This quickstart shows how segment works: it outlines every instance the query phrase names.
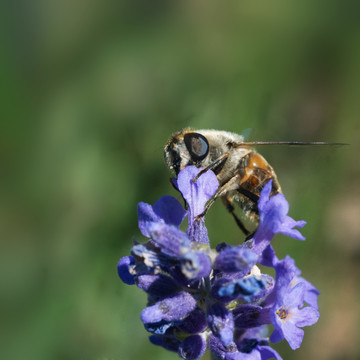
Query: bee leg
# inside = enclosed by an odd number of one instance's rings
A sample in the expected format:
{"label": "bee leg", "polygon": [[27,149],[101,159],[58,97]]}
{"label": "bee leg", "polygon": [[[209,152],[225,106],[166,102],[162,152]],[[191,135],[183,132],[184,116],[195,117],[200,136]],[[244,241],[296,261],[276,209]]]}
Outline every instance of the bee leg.
{"label": "bee leg", "polygon": [[245,239],[244,241],[245,241],[249,240],[253,238],[256,232],[256,231],[253,232],[248,234]]}
{"label": "bee leg", "polygon": [[216,200],[217,198],[225,196],[226,193],[230,191],[235,190],[238,186],[239,179],[239,175],[235,175],[226,183],[220,187],[218,189],[215,193],[209,200],[206,204],[204,210],[201,214],[197,215],[196,218],[200,218],[204,216]]}
{"label": "bee leg", "polygon": [[245,236],[249,236],[250,235],[250,231],[248,231],[242,222],[235,213],[234,210],[234,205],[233,207],[231,198],[227,197],[223,197],[222,200],[226,208],[230,213],[233,217],[236,223],[241,230],[244,234]]}
{"label": "bee leg", "polygon": [[227,160],[229,156],[229,153],[225,153],[222,155],[206,167],[200,171],[199,172],[192,180],[194,182],[196,182],[199,177],[203,174],[209,170],[214,170],[214,171],[216,174],[220,171],[216,171],[216,169],[218,166],[220,170],[221,169],[223,165]]}

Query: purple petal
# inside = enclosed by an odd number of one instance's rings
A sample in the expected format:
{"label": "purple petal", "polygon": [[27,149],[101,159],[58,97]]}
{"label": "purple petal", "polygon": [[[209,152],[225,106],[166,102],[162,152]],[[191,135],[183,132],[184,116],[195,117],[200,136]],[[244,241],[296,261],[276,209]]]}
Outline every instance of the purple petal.
{"label": "purple petal", "polygon": [[271,197],[264,207],[263,216],[266,216],[270,218],[271,218],[272,216],[274,221],[273,226],[279,225],[276,223],[280,222],[284,221],[284,220],[288,213],[289,209],[289,204],[286,199],[282,192]]}
{"label": "purple petal", "polygon": [[225,360],[262,360],[259,351],[256,349],[255,348],[252,352],[248,353],[238,352],[230,353],[226,354]]}
{"label": "purple petal", "polygon": [[263,252],[261,256],[258,261],[261,265],[269,267],[275,267],[276,264],[279,260],[276,255],[274,250],[270,243]]}
{"label": "purple petal", "polygon": [[296,325],[289,321],[285,322],[284,321],[283,328],[282,326],[284,336],[287,341],[292,349],[294,350],[300,347],[303,339],[304,333],[304,331],[296,326]]}
{"label": "purple petal", "polygon": [[313,308],[318,310],[319,306],[318,305],[318,300],[319,292],[314,290],[308,290],[305,292],[304,301]]}
{"label": "purple petal", "polygon": [[[303,319],[301,314],[302,310],[297,309],[299,305],[302,305],[305,291],[305,283],[299,283],[292,288],[288,285],[285,290],[278,293],[277,303],[273,308],[271,315],[272,322],[275,328],[275,330],[271,337],[272,342],[273,341],[281,340],[283,334],[293,350],[299,347],[302,341],[303,335],[303,331],[297,327]],[[304,325],[308,322],[312,324],[317,321],[318,316],[316,316],[317,311],[314,312],[310,311],[304,311]]]}
{"label": "purple petal", "polygon": [[262,190],[260,198],[258,202],[258,207],[259,211],[264,211],[264,208],[269,200],[270,195],[272,188],[272,180],[269,180]]}
{"label": "purple petal", "polygon": [[194,242],[202,244],[209,244],[209,240],[206,226],[205,225],[205,221],[204,217],[203,217],[199,219],[193,218],[190,213],[189,216],[189,225],[187,229],[187,234],[193,243]]}
{"label": "purple petal", "polygon": [[258,302],[261,300],[262,300],[270,294],[271,294],[274,288],[275,282],[273,278],[269,275],[265,274],[262,274],[261,277],[261,281],[263,282],[264,286],[265,287],[258,292],[258,293],[253,295],[251,301],[254,302]]}
{"label": "purple petal", "polygon": [[141,315],[141,319],[144,324],[149,323],[157,323],[161,321],[169,321],[180,320],[189,315],[196,305],[196,301],[190,294],[185,292],[182,292],[177,295],[160,301],[154,305],[146,308],[142,311]]}
{"label": "purple petal", "polygon": [[166,296],[174,295],[179,289],[179,288],[172,278],[168,276],[161,274],[154,275],[141,275],[137,277],[137,286],[149,294],[158,297],[162,298]]}
{"label": "purple petal", "polygon": [[269,181],[261,192],[260,199],[258,205],[260,217],[260,221],[259,226],[253,238],[255,244],[254,251],[260,255],[268,245],[275,233],[282,233],[300,240],[304,240],[304,238],[298,230],[292,228],[296,227],[302,227],[305,225],[305,221],[295,221],[287,215],[289,209],[289,205],[283,194],[277,194],[269,198],[269,196],[271,189],[271,182]]}
{"label": "purple petal", "polygon": [[274,226],[274,230],[273,228],[274,233],[281,233],[287,236],[292,237],[298,240],[305,240],[305,238],[297,229],[293,229],[294,227],[298,227],[302,228],[306,225],[306,221],[296,221],[287,215],[283,220],[283,222],[282,223],[278,223]]}
{"label": "purple petal", "polygon": [[179,330],[189,334],[194,334],[199,333],[203,331],[207,328],[207,322],[205,313],[198,307],[196,307],[186,318],[181,321],[181,322],[178,326]]}
{"label": "purple petal", "polygon": [[262,274],[258,276],[237,277],[237,273],[233,274],[218,274],[223,276],[218,278],[213,285],[212,292],[213,297],[222,302],[227,302],[238,299],[242,299],[247,302],[254,302],[262,300],[273,292],[274,284],[274,279],[270,276],[266,274]]}
{"label": "purple petal", "polygon": [[142,202],[138,203],[138,225],[141,232],[145,237],[151,237],[148,228],[149,224],[153,222],[158,223],[166,223],[178,227],[181,223],[187,212],[183,209],[181,204],[174,198],[170,196],[163,196],[152,206],[149,204]]}
{"label": "purple petal", "polygon": [[165,336],[155,335],[151,335],[149,338],[150,342],[155,345],[160,346],[161,346],[167,350],[175,352],[177,352],[179,348],[181,342],[174,336]]}
{"label": "purple petal", "polygon": [[284,339],[284,335],[282,329],[280,327],[276,327],[275,325],[275,328],[273,332],[270,337],[271,342],[275,343],[278,342],[279,342]]}
{"label": "purple petal", "polygon": [[242,340],[242,341],[238,343],[238,346],[239,352],[244,356],[240,358],[238,357],[233,358],[235,359],[257,359],[261,360],[261,356],[259,350],[258,352],[258,348],[259,340],[254,338],[246,338]]}
{"label": "purple petal", "polygon": [[282,300],[286,303],[287,307],[292,308],[297,308],[300,306],[302,306],[305,293],[305,284],[303,283],[298,283],[297,285],[292,288]]}
{"label": "purple petal", "polygon": [[295,262],[288,254],[284,259],[278,261],[275,266],[276,276],[276,288],[279,289],[287,289],[292,280],[300,273],[300,270],[296,267]]}
{"label": "purple petal", "polygon": [[207,254],[203,252],[197,251],[189,251],[180,259],[182,272],[188,279],[194,280],[198,280],[209,275],[212,269],[212,265],[211,260]]}
{"label": "purple petal", "polygon": [[188,205],[188,225],[187,234],[192,241],[199,243],[209,243],[207,232],[204,221],[204,216],[197,220],[196,216],[201,214],[204,210],[207,202],[217,190],[218,186],[218,181],[216,175],[210,170],[200,176],[195,183],[193,180],[201,169],[194,166],[187,166],[178,174],[177,183],[179,189]]}
{"label": "purple petal", "polygon": [[175,281],[180,285],[196,291],[199,289],[200,283],[201,280],[196,280],[187,278],[183,273],[183,267],[181,263],[181,259],[174,259],[175,261],[174,260],[172,267],[171,264],[167,270],[166,268],[166,270]]}
{"label": "purple petal", "polygon": [[277,360],[282,360],[281,356],[273,349],[269,346],[258,346],[258,349],[261,355],[261,360],[273,359],[274,358]]}
{"label": "purple petal", "polygon": [[268,330],[269,330],[267,325],[264,325],[256,327],[247,329],[239,338],[239,341],[243,340],[247,338],[251,339],[254,338],[259,338],[257,339],[263,338],[267,338],[268,336]]}
{"label": "purple petal", "polygon": [[181,204],[178,200],[171,196],[164,196],[154,203],[153,208],[154,211],[157,216],[164,220],[166,224],[173,225],[179,227],[187,212],[183,208]]}
{"label": "purple petal", "polygon": [[218,337],[225,346],[230,345],[233,341],[233,335],[234,325],[233,316],[231,312],[227,308],[221,304],[215,302],[209,309],[207,315],[207,320],[210,328],[214,335]]}
{"label": "purple petal", "polygon": [[194,216],[201,214],[204,210],[205,205],[208,200],[213,196],[217,189],[219,184],[216,175],[212,171],[208,171],[200,176],[195,183],[193,180],[198,173],[201,169],[194,166],[187,166],[178,174],[177,183],[179,189],[189,206],[190,213]]}
{"label": "purple petal", "polygon": [[138,203],[138,226],[140,230],[143,235],[149,238],[150,234],[148,230],[148,224],[152,222],[157,222],[161,221],[161,220],[158,215],[154,212],[153,207],[149,204],[143,202],[139,202],[141,203]]}
{"label": "purple petal", "polygon": [[[294,307],[292,308],[280,308],[277,312],[277,307],[272,314],[272,320],[275,330],[271,337],[271,341],[281,340],[283,335],[288,342],[291,348],[294,350],[300,347],[304,335],[304,331],[297,327],[311,325],[318,320],[319,314],[316,309],[309,307],[298,310],[296,304],[301,301],[296,299],[302,298],[305,286],[304,283],[300,283],[290,290],[289,296],[284,298],[286,302],[293,303]],[[284,310],[284,317],[280,316]]]}
{"label": "purple petal", "polygon": [[225,359],[225,356],[230,353],[237,352],[237,348],[235,343],[233,343],[226,347],[223,344],[220,340],[220,339],[215,336],[211,334],[208,339],[208,343],[210,351],[216,356],[216,360],[217,358],[221,359]]}
{"label": "purple petal", "polygon": [[206,349],[206,342],[204,338],[200,335],[191,335],[183,340],[179,348],[179,349],[178,353],[181,358],[188,360],[194,360],[200,358],[204,353]]}
{"label": "purple petal", "polygon": [[269,309],[264,309],[260,306],[253,305],[247,304],[243,304],[234,309],[233,312],[235,327],[238,329],[245,329],[250,328],[257,327],[262,325],[271,323],[269,315]]}
{"label": "purple petal", "polygon": [[135,257],[137,258],[141,258],[142,264],[149,268],[154,268],[161,265],[161,261],[159,257],[159,254],[157,253],[153,250],[149,248],[148,247],[148,243],[144,244],[138,244],[133,246],[131,250],[131,254]]}
{"label": "purple petal", "polygon": [[249,276],[242,279],[232,280],[220,279],[214,283],[212,290],[212,296],[216,299],[222,302],[228,302],[237,299],[241,299],[247,302],[251,302],[255,298],[261,296],[267,292],[266,285],[270,276],[266,275],[262,275],[260,276]]}
{"label": "purple petal", "polygon": [[161,252],[169,256],[177,257],[181,255],[183,247],[190,247],[190,242],[186,234],[176,227],[172,225],[168,225],[164,223],[151,223],[148,227],[150,235],[153,241],[161,248]]}
{"label": "purple petal", "polygon": [[318,297],[320,294],[319,290],[312,284],[304,278],[299,276],[297,276],[291,281],[291,285],[292,287],[299,283],[299,282],[303,282],[305,284],[306,288],[304,299],[305,302],[312,307],[316,309],[318,309]]}
{"label": "purple petal", "polygon": [[228,247],[219,253],[215,260],[214,267],[219,270],[225,272],[230,273],[234,272],[245,271],[244,276],[256,262],[258,257],[254,252],[248,249],[241,246],[235,246],[233,247]]}
{"label": "purple petal", "polygon": [[121,280],[126,284],[131,285],[135,284],[134,276],[130,273],[129,269],[135,265],[135,259],[131,256],[125,256],[120,259],[118,263],[117,268],[118,274]]}
{"label": "purple petal", "polygon": [[299,310],[295,320],[296,326],[301,327],[314,325],[318,320],[320,315],[318,311],[312,307],[308,306]]}

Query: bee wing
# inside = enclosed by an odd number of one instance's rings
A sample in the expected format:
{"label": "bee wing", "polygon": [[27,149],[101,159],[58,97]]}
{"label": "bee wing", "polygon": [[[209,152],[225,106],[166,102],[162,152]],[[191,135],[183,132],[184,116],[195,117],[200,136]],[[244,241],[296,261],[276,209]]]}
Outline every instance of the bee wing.
{"label": "bee wing", "polygon": [[252,128],[247,128],[243,130],[240,135],[243,136],[244,139],[249,139],[252,131]]}

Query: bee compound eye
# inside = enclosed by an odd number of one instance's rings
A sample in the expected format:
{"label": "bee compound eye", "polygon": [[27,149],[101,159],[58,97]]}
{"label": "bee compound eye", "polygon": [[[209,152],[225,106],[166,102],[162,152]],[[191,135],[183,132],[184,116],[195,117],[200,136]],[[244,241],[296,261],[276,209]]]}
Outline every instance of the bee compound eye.
{"label": "bee compound eye", "polygon": [[193,160],[198,161],[200,161],[206,157],[209,151],[209,145],[207,139],[202,135],[198,133],[189,133],[184,135],[184,140],[186,147],[190,154]]}

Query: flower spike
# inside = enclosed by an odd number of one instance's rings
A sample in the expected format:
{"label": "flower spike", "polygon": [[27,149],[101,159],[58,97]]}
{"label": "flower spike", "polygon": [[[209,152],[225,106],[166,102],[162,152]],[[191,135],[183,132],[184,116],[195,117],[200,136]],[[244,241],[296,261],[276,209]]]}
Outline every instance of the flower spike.
{"label": "flower spike", "polygon": [[[289,205],[282,193],[271,197],[271,180],[267,183],[261,193],[258,204],[260,219],[259,227],[252,238],[244,243],[232,246],[222,242],[215,249],[211,249],[204,216],[197,216],[204,213],[206,204],[216,192],[219,185],[216,175],[210,170],[199,175],[200,168],[189,166],[179,172],[175,185],[187,203],[186,210],[172,196],[163,196],[153,205],[141,202],[138,206],[139,230],[148,240],[144,243],[135,242],[131,250],[131,256],[122,257],[118,264],[118,275],[125,284],[134,285],[146,292],[148,299],[147,307],[141,312],[141,319],[152,343],[174,353],[187,360],[198,360],[208,348],[214,359],[229,360],[264,360],[273,358],[281,360],[280,355],[271,347],[271,343],[285,339],[293,350],[301,346],[304,334],[303,327],[314,324],[319,318],[317,299],[319,292],[312,284],[303,278],[293,259],[289,256],[279,260],[270,242],[276,233],[281,233],[299,240],[305,239],[295,227],[304,227],[305,221],[296,221],[288,216]],[[261,272],[257,264],[275,269],[276,278]],[[186,232],[181,230],[180,226],[185,216],[189,218]],[[270,323],[274,330],[269,339],[267,328]]]}

